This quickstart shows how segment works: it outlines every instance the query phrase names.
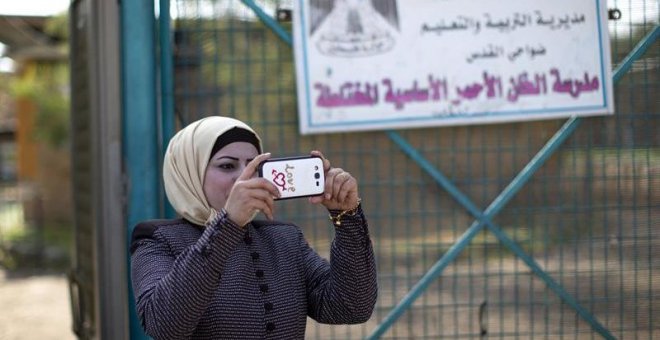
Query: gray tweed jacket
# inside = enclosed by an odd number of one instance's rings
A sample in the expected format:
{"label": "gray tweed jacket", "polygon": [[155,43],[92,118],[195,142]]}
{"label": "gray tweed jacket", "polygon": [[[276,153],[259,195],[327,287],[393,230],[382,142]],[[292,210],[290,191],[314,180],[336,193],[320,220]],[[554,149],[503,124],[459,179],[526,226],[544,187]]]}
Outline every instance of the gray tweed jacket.
{"label": "gray tweed jacket", "polygon": [[329,262],[318,255],[307,243],[300,229],[294,225],[278,222],[254,221],[244,228],[240,228],[223,216],[213,228],[203,228],[182,219],[148,221],[135,226],[131,242],[131,275],[138,316],[146,333],[156,339],[304,339],[307,315],[321,323],[348,324],[366,322],[370,317],[376,302],[377,288],[375,261],[366,220],[360,208],[355,216],[344,216],[332,243]]}

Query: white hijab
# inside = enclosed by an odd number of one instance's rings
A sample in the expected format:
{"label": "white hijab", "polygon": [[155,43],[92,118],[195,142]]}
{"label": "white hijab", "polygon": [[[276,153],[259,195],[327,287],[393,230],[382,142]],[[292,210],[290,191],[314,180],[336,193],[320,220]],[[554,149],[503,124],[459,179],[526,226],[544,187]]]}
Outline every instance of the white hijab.
{"label": "white hijab", "polygon": [[238,120],[227,117],[211,116],[193,122],[174,135],[170,141],[164,157],[163,168],[164,185],[167,198],[178,214],[187,220],[198,225],[205,225],[208,219],[214,216],[214,210],[209,204],[204,194],[203,187],[206,169],[210,158],[212,149],[217,138],[229,130],[238,127],[254,133],[261,147],[261,139],[248,125]]}

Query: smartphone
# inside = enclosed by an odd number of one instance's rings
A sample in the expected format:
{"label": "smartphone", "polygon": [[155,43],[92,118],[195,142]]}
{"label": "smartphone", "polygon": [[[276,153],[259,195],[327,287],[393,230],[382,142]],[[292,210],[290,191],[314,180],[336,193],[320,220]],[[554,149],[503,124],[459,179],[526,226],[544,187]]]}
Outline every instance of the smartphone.
{"label": "smartphone", "polygon": [[261,163],[258,168],[258,175],[272,182],[277,187],[281,195],[280,199],[286,199],[321,195],[324,191],[325,179],[322,159],[317,156],[298,156],[300,157],[277,158],[269,159]]}

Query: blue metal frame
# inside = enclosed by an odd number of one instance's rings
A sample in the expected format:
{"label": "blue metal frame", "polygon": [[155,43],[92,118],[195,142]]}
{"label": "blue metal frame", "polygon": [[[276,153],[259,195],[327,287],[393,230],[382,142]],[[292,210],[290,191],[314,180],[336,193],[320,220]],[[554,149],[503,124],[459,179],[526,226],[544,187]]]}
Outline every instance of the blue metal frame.
{"label": "blue metal frame", "polygon": [[[159,5],[159,17],[158,21],[159,25],[160,57],[160,81],[161,89],[160,98],[161,108],[160,123],[161,128],[159,141],[161,152],[159,159],[162,168],[162,160],[167,147],[167,143],[173,135],[175,130],[174,124],[175,120],[174,111],[174,78],[173,51],[172,42],[173,36],[171,28],[170,7],[170,0],[160,0]],[[164,190],[159,190],[164,212],[163,215],[167,218],[172,218],[177,215],[170,203],[165,197]],[[158,187],[162,189],[163,185]]]}
{"label": "blue metal frame", "polygon": [[[123,153],[127,183],[127,209],[126,214],[127,238],[129,241],[134,227],[140,221],[157,217],[159,210],[159,164],[157,107],[155,50],[154,5],[153,1],[125,1],[121,3],[122,79],[123,113],[122,117],[123,131]],[[131,339],[148,339],[142,329],[136,314],[129,273],[129,299],[130,335]]]}
{"label": "blue metal frame", "polygon": [[[507,247],[526,263],[531,269],[538,276],[585,320],[590,324],[593,329],[607,339],[616,339],[590,312],[585,309],[549,275],[512,239],[499,227],[492,220],[540,168],[576,130],[582,120],[578,117],[573,117],[568,120],[483,212],[446,177],[430,163],[402,137],[394,131],[387,131],[388,137],[405,153],[422,168],[442,187],[477,219],[458,240],[431,268],[386,317],[380,325],[367,338],[376,339],[382,336],[425,290],[460,253],[483,228],[487,228]],[[640,58],[658,38],[660,30],[657,25],[633,50],[614,71],[613,82],[618,82],[625,73],[631,68],[634,61]],[[274,32],[285,43],[292,47],[292,37],[272,17],[267,14],[252,0],[241,0],[247,7],[251,8],[260,20]],[[165,1],[169,5],[169,0],[161,0],[161,11]],[[163,39],[160,44],[170,43]],[[162,61],[167,57],[162,54]],[[164,73],[172,70],[163,69]],[[164,53],[162,44],[160,52]]]}

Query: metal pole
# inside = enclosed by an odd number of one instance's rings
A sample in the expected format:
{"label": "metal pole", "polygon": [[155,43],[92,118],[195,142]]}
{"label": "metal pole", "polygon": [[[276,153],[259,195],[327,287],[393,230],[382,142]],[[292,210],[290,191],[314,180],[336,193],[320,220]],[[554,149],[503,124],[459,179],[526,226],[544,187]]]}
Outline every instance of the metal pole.
{"label": "metal pole", "polygon": [[[170,12],[170,0],[160,0],[159,5],[159,26],[160,56],[160,76],[161,124],[161,151],[159,159],[161,161],[166,150],[169,140],[173,135],[175,130],[174,123],[174,82],[173,47]],[[173,218],[176,214],[173,208],[165,197],[164,191],[159,190],[159,195],[163,203],[164,216],[168,218]],[[163,164],[159,161],[159,167]],[[158,188],[162,189],[162,185]]]}
{"label": "metal pole", "polygon": [[[121,11],[123,110],[123,155],[126,183],[127,234],[129,241],[134,227],[140,221],[158,217],[159,205],[159,174],[158,123],[156,103],[156,87],[154,1],[121,1]],[[129,292],[130,334],[132,339],[148,339],[142,330],[135,311],[135,304],[129,275]]]}

